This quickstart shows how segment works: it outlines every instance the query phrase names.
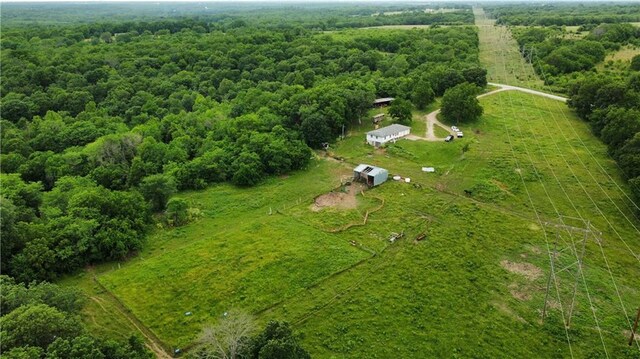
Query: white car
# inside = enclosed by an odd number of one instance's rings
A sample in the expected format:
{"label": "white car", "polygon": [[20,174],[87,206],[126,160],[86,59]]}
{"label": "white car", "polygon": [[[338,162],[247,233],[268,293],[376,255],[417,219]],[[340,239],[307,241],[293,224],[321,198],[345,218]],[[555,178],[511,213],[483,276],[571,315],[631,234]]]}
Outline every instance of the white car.
{"label": "white car", "polygon": [[458,132],[460,130],[455,126],[451,126],[451,129],[454,131]]}
{"label": "white car", "polygon": [[463,133],[463,132],[458,131],[456,134],[458,138],[462,138],[464,136]]}

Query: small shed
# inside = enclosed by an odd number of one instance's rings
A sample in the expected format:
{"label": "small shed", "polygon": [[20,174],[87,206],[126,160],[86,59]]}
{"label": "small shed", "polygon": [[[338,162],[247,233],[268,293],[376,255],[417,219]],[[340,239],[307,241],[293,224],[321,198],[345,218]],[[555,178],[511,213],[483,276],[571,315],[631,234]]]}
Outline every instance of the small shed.
{"label": "small shed", "polygon": [[370,187],[376,186],[386,181],[388,177],[388,171],[382,168],[370,165],[364,164],[359,164],[354,170],[354,180],[364,182]]}
{"label": "small shed", "polygon": [[378,124],[380,122],[384,119],[385,115],[384,113],[380,113],[373,116],[372,121],[374,124]]}
{"label": "small shed", "polygon": [[373,104],[375,108],[376,107],[383,107],[389,105],[393,100],[394,102],[395,98],[389,97],[385,98],[381,98],[375,99]]}
{"label": "small shed", "polygon": [[386,143],[391,141],[395,142],[396,139],[401,138],[410,134],[410,127],[398,124],[394,124],[375,130],[367,132],[366,136],[366,140],[368,144],[378,147]]}

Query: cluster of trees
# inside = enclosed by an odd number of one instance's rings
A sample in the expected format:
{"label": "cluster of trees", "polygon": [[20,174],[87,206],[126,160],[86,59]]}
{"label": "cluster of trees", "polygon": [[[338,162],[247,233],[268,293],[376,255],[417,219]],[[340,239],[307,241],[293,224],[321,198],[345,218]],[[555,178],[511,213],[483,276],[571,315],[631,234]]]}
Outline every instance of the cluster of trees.
{"label": "cluster of trees", "polygon": [[640,201],[640,72],[636,71],[625,80],[609,75],[593,75],[577,81],[570,89],[570,95],[569,106],[575,109],[579,116],[590,123],[593,133],[609,146],[609,153],[617,162],[619,167],[626,178],[636,199]]}
{"label": "cluster of trees", "polygon": [[623,45],[640,45],[640,28],[627,23],[616,23],[614,24],[603,24],[591,27],[588,35],[583,38],[566,38],[562,29],[555,27],[538,28],[534,27],[519,29],[514,29],[513,33],[520,47],[523,56],[534,64],[534,68],[539,74],[543,75],[547,85],[554,85],[556,89],[566,93],[572,80],[581,75],[575,74],[587,71],[593,71],[596,65],[604,60],[607,52],[619,50]]}
{"label": "cluster of trees", "polygon": [[232,311],[225,314],[216,325],[205,327],[200,335],[197,346],[191,351],[189,356],[194,359],[217,358],[223,358],[234,359],[238,358],[257,359],[310,359],[311,357],[299,343],[298,337],[294,333],[287,322],[270,321],[262,331],[254,335],[255,325],[252,317],[244,312]]}
{"label": "cluster of trees", "polygon": [[0,334],[2,338],[0,349],[3,358],[12,359],[31,359],[38,358],[55,359],[78,358],[113,359],[150,359],[154,356],[144,348],[144,343],[133,335],[128,341],[102,340],[93,337],[86,332],[78,316],[82,303],[82,298],[77,290],[64,288],[48,283],[34,283],[27,285],[15,282],[12,278],[2,275],[0,279],[2,290],[0,294]]}
{"label": "cluster of trees", "polygon": [[596,3],[590,4],[586,3],[574,4],[568,2],[564,3],[550,3],[525,6],[521,4],[494,5],[486,7],[485,10],[495,18],[497,24],[507,25],[548,26],[563,26],[561,25],[572,26],[590,24],[632,22],[636,22],[640,21],[640,5],[630,3],[626,4],[620,3],[616,4]]}
{"label": "cluster of trees", "polygon": [[441,114],[445,120],[451,123],[457,124],[465,122],[469,122],[477,120],[482,114],[483,110],[477,98],[482,89],[475,84],[466,82],[447,90],[442,98]]}
{"label": "cluster of trees", "polygon": [[82,177],[61,177],[51,191],[43,192],[41,182],[26,182],[17,174],[0,174],[0,212],[2,216],[1,258],[4,273],[12,275],[19,281],[28,282],[35,280],[53,280],[58,274],[76,270],[88,264],[109,260],[121,259],[131,252],[140,249],[143,242],[145,226],[149,221],[149,208],[138,191],[114,191],[98,185],[91,179]]}

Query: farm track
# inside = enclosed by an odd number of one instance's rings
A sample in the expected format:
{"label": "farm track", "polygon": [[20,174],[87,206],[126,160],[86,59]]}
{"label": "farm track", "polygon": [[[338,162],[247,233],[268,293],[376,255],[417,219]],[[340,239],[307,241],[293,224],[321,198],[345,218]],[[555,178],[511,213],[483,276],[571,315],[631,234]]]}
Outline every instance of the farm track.
{"label": "farm track", "polygon": [[[147,348],[153,352],[156,358],[167,359],[174,358],[164,348],[163,344],[151,330],[149,329],[128,310],[120,300],[97,280],[97,277],[93,276],[93,280],[104,292],[111,300],[112,303],[120,314],[127,319],[130,323],[143,337]],[[106,309],[103,304],[104,299],[93,296],[89,298],[97,303],[102,309],[106,311]]]}
{"label": "farm track", "polygon": [[[453,135],[455,135],[450,128],[442,123],[437,119],[437,115],[442,111],[438,109],[426,115],[425,114],[426,128],[426,132],[424,137],[413,135],[405,137],[410,140],[422,140],[434,142],[440,141],[444,141],[444,138],[440,138],[435,135],[434,126],[439,126],[441,127]],[[477,96],[478,99],[505,91],[518,91],[539,96],[541,96],[566,103],[567,98],[539,91],[521,87],[490,82],[489,85],[500,87],[497,89]]]}

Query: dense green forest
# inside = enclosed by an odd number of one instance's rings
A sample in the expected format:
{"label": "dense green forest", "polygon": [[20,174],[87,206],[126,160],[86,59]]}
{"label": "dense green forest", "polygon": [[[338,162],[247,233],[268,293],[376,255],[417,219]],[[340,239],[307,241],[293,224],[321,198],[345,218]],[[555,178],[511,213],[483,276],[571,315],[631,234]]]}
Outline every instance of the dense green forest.
{"label": "dense green forest", "polygon": [[141,21],[161,24],[171,20],[188,18],[206,24],[226,19],[231,22],[245,19],[252,23],[276,27],[295,25],[324,30],[385,25],[427,25],[431,24],[448,25],[473,24],[473,16],[470,6],[461,4],[430,3],[426,12],[425,5],[375,3],[326,3],[316,2],[281,4],[274,2],[224,2],[212,4],[191,2],[159,2],[151,5],[138,3],[117,3],[105,4],[100,2],[83,4],[68,3],[63,6],[42,3],[37,6],[27,4],[13,3],[3,4],[3,25],[13,26],[18,25],[62,25],[73,23],[91,26],[104,23],[108,18],[108,26],[113,26],[114,19],[120,23]]}
{"label": "dense green forest", "polygon": [[608,3],[604,2],[595,3],[587,5],[573,2],[549,2],[549,3],[526,6],[519,4],[510,4],[487,6],[485,10],[497,19],[497,24],[504,25],[533,25],[540,26],[565,25],[570,26],[579,25],[609,23],[640,22],[640,5],[629,2]]}
{"label": "dense green forest", "polygon": [[[267,176],[280,175],[305,167],[312,154],[311,149],[333,141],[353,124],[360,122],[377,95],[412,100],[423,107],[423,100],[412,95],[415,89],[441,96],[446,89],[466,81],[484,84],[486,72],[479,68],[477,53],[478,40],[475,28],[461,27],[389,32],[384,35],[367,33],[335,39],[312,27],[331,18],[318,14],[299,26],[274,26],[260,19],[224,17],[208,22],[188,18],[145,22],[141,21],[43,27],[36,31],[28,25],[3,26],[2,47],[3,79],[1,86],[2,146],[2,261],[5,272],[24,282],[54,279],[58,274],[73,271],[92,263],[123,258],[143,246],[145,227],[152,222],[152,212],[162,212],[170,195],[178,190],[197,189],[218,182],[231,182],[240,186],[254,185]],[[458,21],[458,12],[432,15]],[[185,211],[184,206],[175,202],[170,217],[179,218],[174,209]]]}

